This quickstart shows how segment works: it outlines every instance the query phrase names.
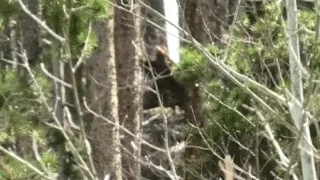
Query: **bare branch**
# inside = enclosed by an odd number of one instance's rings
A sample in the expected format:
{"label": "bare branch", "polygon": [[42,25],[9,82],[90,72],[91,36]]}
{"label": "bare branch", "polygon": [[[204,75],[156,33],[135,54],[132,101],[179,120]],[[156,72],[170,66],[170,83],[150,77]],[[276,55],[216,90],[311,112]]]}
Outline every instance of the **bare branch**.
{"label": "bare branch", "polygon": [[72,85],[62,80],[57,77],[56,77],[53,75],[48,71],[47,70],[44,65],[44,63],[40,63],[40,66],[42,70],[48,77],[52,79],[56,82],[60,83],[62,85],[71,89],[73,89]]}
{"label": "bare branch", "polygon": [[83,62],[86,54],[87,48],[88,50],[89,41],[91,33],[91,29],[92,29],[91,25],[91,21],[89,24],[88,33],[86,38],[85,43],[80,56],[76,64],[72,69],[73,74],[75,71],[76,73],[76,71]]}

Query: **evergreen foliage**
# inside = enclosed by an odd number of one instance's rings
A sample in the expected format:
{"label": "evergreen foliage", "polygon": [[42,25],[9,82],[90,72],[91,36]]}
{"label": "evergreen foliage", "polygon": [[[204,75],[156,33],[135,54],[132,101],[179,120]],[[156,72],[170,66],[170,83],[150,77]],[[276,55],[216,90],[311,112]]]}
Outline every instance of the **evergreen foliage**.
{"label": "evergreen foliage", "polygon": [[[42,170],[42,163],[51,172],[58,173],[59,160],[60,158],[56,150],[65,140],[59,131],[49,127],[45,123],[52,123],[52,118],[50,113],[44,103],[43,98],[52,106],[53,91],[54,87],[52,82],[43,72],[38,65],[31,70],[35,74],[37,83],[40,87],[42,95],[31,78],[27,78],[27,82],[22,82],[19,74],[16,69],[7,68],[7,65],[0,66],[0,72],[1,76],[0,83],[0,141],[0,145],[16,153],[27,161]],[[105,18],[108,7],[104,0],[95,0],[69,1],[59,0],[55,1],[47,0],[40,0],[40,5],[42,8],[42,17],[48,26],[54,30],[57,34],[63,35],[67,31],[70,37],[67,43],[71,49],[72,60],[75,62],[82,52],[83,47],[88,35],[89,24],[93,21]],[[0,153],[0,179],[44,179],[28,167],[10,156]],[[10,2],[5,0],[0,1],[0,30],[4,31],[10,17],[17,18],[21,10],[17,1]],[[50,55],[51,48],[45,47],[44,54],[46,59],[38,60],[39,64],[42,61],[46,64],[52,64],[49,58],[58,57],[62,57],[62,59],[54,59],[54,61],[65,60],[64,52],[56,51],[54,56]],[[88,46],[85,53],[85,58],[90,55],[96,44],[96,36],[91,32],[89,36]],[[37,145],[42,162],[37,161],[33,152],[32,141],[37,141]],[[65,13],[71,13],[70,22]],[[78,142],[79,149],[82,149],[83,143]],[[44,37],[50,38],[47,33],[44,30]],[[20,140],[22,142],[26,141],[27,143],[19,145]],[[29,84],[26,89],[25,83]],[[66,7],[62,6],[64,4],[68,5]],[[67,26],[68,21],[71,23]]]}
{"label": "evergreen foliage", "polygon": [[[236,164],[249,164],[258,168],[261,179],[273,179],[271,171],[277,174],[285,173],[277,165],[277,156],[272,146],[268,145],[268,141],[261,132],[265,131],[263,125],[256,113],[245,107],[254,105],[253,100],[246,90],[232,83],[207,63],[208,61],[202,53],[189,46],[181,51],[182,62],[175,69],[176,77],[186,84],[200,83],[206,111],[206,126],[202,133],[195,129],[190,137],[190,156],[183,160],[182,167],[188,169],[188,179],[218,177],[215,173],[219,159],[213,151],[218,153],[222,158],[225,153],[231,154]],[[259,8],[264,13],[254,21],[251,21],[249,14],[242,13],[240,21],[233,29],[229,38],[233,38],[227,48],[210,45],[205,49],[218,59],[222,60],[236,71],[257,81],[275,91],[282,93],[283,87],[290,89],[288,50],[286,35],[282,24],[287,23],[282,10],[275,2],[270,2]],[[314,34],[305,31],[316,31],[316,13],[308,8],[298,12],[301,31],[300,43],[302,47],[302,60],[312,76],[318,77],[319,46]],[[271,99],[264,98],[268,102],[275,105],[274,110],[279,113],[278,117],[270,114],[261,107],[267,121],[270,122],[277,138],[286,153],[291,153],[292,143],[292,132],[280,121],[284,120],[291,124],[291,117],[286,114],[286,110]],[[319,106],[318,98],[313,96],[309,106]],[[309,88],[317,86],[309,82],[305,89],[311,93]],[[196,144],[206,150],[193,150]],[[280,76],[284,79],[282,83]]]}
{"label": "evergreen foliage", "polygon": [[[249,107],[255,106],[264,113],[266,119],[271,125],[278,141],[284,149],[285,153],[291,154],[292,142],[292,132],[284,123],[292,123],[287,110],[272,99],[263,96],[264,100],[271,104],[277,115],[272,114],[262,107],[253,102],[252,98],[245,89],[236,85],[219,72],[208,60],[205,56],[194,47],[184,47],[181,51],[182,60],[173,70],[174,77],[188,87],[199,85],[204,104],[206,119],[205,127],[201,130],[192,128],[185,128],[189,131],[188,142],[193,146],[187,147],[186,156],[179,161],[179,169],[183,170],[187,169],[188,179],[209,178],[218,178],[218,161],[217,154],[222,157],[226,153],[233,155],[235,164],[254,167],[261,179],[274,179],[271,173],[282,174],[286,173],[277,165],[277,156],[268,139],[263,136],[264,127],[255,112],[251,111]],[[0,67],[0,145],[13,151],[36,167],[42,169],[42,163],[50,172],[59,173],[59,155],[55,148],[59,146],[70,148],[61,144],[66,140],[59,131],[47,126],[52,120],[50,113],[46,108],[42,96],[33,81],[29,78],[27,83],[29,87],[24,86],[16,69],[9,68],[1,62]],[[276,92],[283,94],[284,87],[290,89],[287,37],[283,28],[286,21],[283,11],[275,2],[269,2],[259,9],[264,12],[253,22],[249,14],[241,13],[240,20],[232,30],[231,43],[226,46],[207,45],[205,49],[218,59],[222,60],[236,71],[255,80]],[[104,0],[41,0],[42,15],[47,25],[60,35],[67,34],[69,38],[66,43],[56,45],[63,50],[54,49],[54,56],[47,51],[48,58],[62,57],[53,61],[71,60],[73,66],[83,51],[84,43],[88,40],[85,56],[89,57],[96,46],[98,40],[94,33],[89,31],[89,25],[94,21],[106,18],[109,6]],[[301,55],[304,65],[312,76],[305,79],[305,91],[309,95],[306,103],[308,108],[316,111],[320,104],[320,97],[314,93],[319,89],[319,82],[314,82],[309,79],[320,79],[320,60],[319,41],[316,32],[318,28],[316,11],[308,9],[299,10]],[[43,179],[29,168],[8,155],[0,152],[0,179]],[[16,1],[0,0],[0,32],[4,31],[10,17],[16,18],[21,9]],[[54,84],[41,70],[37,65],[31,70],[36,76],[36,80],[46,100],[52,104]],[[77,132],[72,135],[72,141],[86,161],[89,161],[81,135]],[[32,141],[36,141],[42,162],[37,161],[33,152]],[[81,167],[75,167],[72,172],[79,177]],[[67,53],[64,45],[70,46],[71,57],[66,57]],[[50,59],[43,58],[42,62],[50,65]],[[314,129],[312,133],[314,139],[318,138]],[[52,38],[47,33],[43,32],[45,38]],[[70,19],[66,18],[66,13],[71,14]],[[28,141],[27,145],[18,142]],[[77,85],[82,86],[80,80]],[[52,50],[50,46],[46,51]],[[197,146],[202,148],[193,148]]]}

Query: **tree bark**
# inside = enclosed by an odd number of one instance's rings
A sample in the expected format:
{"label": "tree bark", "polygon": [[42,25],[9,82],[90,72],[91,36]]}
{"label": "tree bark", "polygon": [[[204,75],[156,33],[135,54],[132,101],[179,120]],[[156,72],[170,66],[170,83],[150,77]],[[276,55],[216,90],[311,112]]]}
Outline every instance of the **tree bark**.
{"label": "tree bark", "polygon": [[235,10],[235,6],[238,2],[234,0],[180,0],[184,10],[184,22],[189,30],[193,38],[199,42],[203,44],[218,43],[218,44],[223,43],[223,37],[222,39],[223,34],[228,30],[229,25],[232,21],[233,14]]}
{"label": "tree bark", "polygon": [[305,111],[303,106],[304,102],[303,87],[303,80],[302,71],[304,70],[301,64],[300,54],[299,39],[298,33],[297,4],[296,0],[287,0],[286,2],[288,22],[287,32],[288,36],[289,58],[290,67],[291,83],[291,89],[293,97],[289,106],[290,112],[295,125],[299,131],[299,136],[301,136],[299,145],[302,170],[303,178],[305,180],[313,180],[317,179],[314,157],[313,146],[309,126],[307,125],[309,120],[304,112]]}
{"label": "tree bark", "polygon": [[[40,57],[41,53],[42,50],[41,45],[40,27],[37,22],[34,21],[30,16],[23,12],[19,13],[19,20],[20,39],[19,39],[22,44],[20,51],[22,53],[25,51],[26,54],[30,64],[35,64],[35,61]],[[40,18],[41,17],[41,13],[39,4],[38,0],[23,0],[23,2],[28,8],[30,12]]]}
{"label": "tree bark", "polygon": [[[117,74],[117,78],[119,89],[118,93],[119,101],[119,118],[122,125],[136,135],[135,138],[126,134],[122,140],[123,150],[122,148],[123,162],[123,168],[124,176],[128,179],[140,179],[140,164],[138,160],[140,156],[140,145],[139,141],[140,137],[140,121],[142,117],[141,79],[142,77],[140,61],[141,51],[141,27],[140,20],[135,18],[133,14],[122,9],[116,8],[115,13],[114,42],[115,40],[115,54]],[[132,1],[133,5],[127,1],[117,0],[117,5],[125,9],[130,10],[130,7],[133,7],[133,13],[140,14],[140,8],[137,1]]]}
{"label": "tree bark", "polygon": [[89,60],[88,68],[90,76],[88,77],[91,82],[89,87],[90,91],[90,102],[92,109],[115,122],[116,126],[111,125],[99,118],[93,116],[93,120],[91,123],[91,127],[89,135],[90,136],[93,152],[93,157],[99,179],[103,179],[105,175],[111,173],[115,174],[117,180],[122,180],[122,167],[121,154],[120,150],[121,146],[119,131],[118,101],[117,82],[114,53],[113,30],[113,19],[112,12],[108,19],[105,20],[95,21],[92,26],[98,40],[98,45],[96,49]]}
{"label": "tree bark", "polygon": [[[32,67],[38,62],[40,61],[42,51],[41,34],[40,28],[39,24],[35,21],[28,15],[25,12],[21,11],[18,16],[18,21],[16,29],[17,38],[17,42],[13,42],[10,44],[16,44],[15,49],[21,54],[25,54],[28,60],[28,64]],[[41,19],[41,14],[40,5],[38,0],[21,0],[27,7],[30,12],[34,15]],[[25,68],[17,66],[18,68],[18,73],[21,85],[28,87],[28,74]],[[15,58],[18,63],[24,63],[22,58],[13,54],[11,55],[19,58]]]}

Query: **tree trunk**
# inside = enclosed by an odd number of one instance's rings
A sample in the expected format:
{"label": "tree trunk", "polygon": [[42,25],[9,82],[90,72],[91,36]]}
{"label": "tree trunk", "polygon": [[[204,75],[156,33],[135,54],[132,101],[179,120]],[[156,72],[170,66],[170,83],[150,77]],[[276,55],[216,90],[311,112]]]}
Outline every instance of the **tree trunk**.
{"label": "tree trunk", "polygon": [[[27,55],[26,56],[29,64],[32,68],[38,61],[39,63],[42,51],[41,33],[39,24],[35,21],[28,15],[25,12],[21,11],[18,16],[18,21],[16,30],[17,30],[16,34],[17,42],[13,42],[11,43],[16,50],[18,50],[18,53]],[[38,0],[21,0],[26,6],[31,13],[41,19],[41,14],[40,5]],[[18,73],[20,81],[22,86],[28,87],[28,74],[25,68],[18,66]],[[24,63],[24,60],[18,56],[17,56],[16,61],[20,63]],[[17,55],[11,54],[15,57]]]}
{"label": "tree trunk", "polygon": [[118,101],[117,82],[114,56],[113,27],[113,17],[102,21],[95,21],[92,26],[98,40],[98,47],[92,55],[88,62],[89,62],[88,66],[90,85],[89,84],[90,94],[89,101],[93,110],[115,122],[116,126],[110,124],[97,117],[93,117],[89,135],[92,146],[94,163],[98,174],[99,179],[103,179],[106,174],[114,173],[118,180],[122,180],[122,169],[121,154],[120,150],[121,146],[119,132]]}
{"label": "tree trunk", "polygon": [[[132,13],[116,8],[115,13],[114,42],[115,40],[115,54],[117,74],[117,78],[119,89],[118,93],[119,101],[119,118],[122,125],[136,135],[135,138],[125,133],[122,140],[123,150],[122,148],[123,162],[123,171],[127,179],[140,179],[140,165],[137,159],[140,155],[140,145],[139,141],[140,133],[140,121],[142,117],[141,79],[142,75],[140,66],[141,42],[140,20],[135,18]],[[117,4],[123,8],[128,10],[132,7],[134,13],[140,14],[140,8],[136,1],[130,1],[135,4],[131,5],[128,1],[116,0]],[[123,1],[127,4],[122,4]]]}
{"label": "tree trunk", "polygon": [[[34,21],[30,16],[23,12],[22,11],[19,15],[19,24],[20,42],[22,42],[20,52],[22,53],[25,51],[26,54],[30,64],[35,64],[35,61],[39,59],[42,50],[41,45],[40,31],[40,27],[37,22]],[[31,13],[35,15],[41,19],[41,13],[38,0],[23,0],[22,2],[26,5]]]}
{"label": "tree trunk", "polygon": [[237,1],[235,0],[180,0],[182,3],[184,11],[184,17],[186,25],[194,39],[203,44],[218,43],[218,44],[223,43],[222,37],[228,28],[233,19],[235,8]]}
{"label": "tree trunk", "polygon": [[289,37],[288,39],[289,55],[290,66],[291,84],[291,89],[293,97],[289,106],[290,112],[295,125],[299,132],[298,136],[301,136],[299,146],[302,170],[303,178],[305,180],[313,180],[317,179],[314,156],[312,141],[309,126],[307,125],[309,120],[304,112],[303,103],[304,105],[303,85],[302,72],[304,69],[302,66],[300,56],[299,38],[298,33],[297,4],[296,0],[285,1],[286,3],[288,22],[287,33]]}

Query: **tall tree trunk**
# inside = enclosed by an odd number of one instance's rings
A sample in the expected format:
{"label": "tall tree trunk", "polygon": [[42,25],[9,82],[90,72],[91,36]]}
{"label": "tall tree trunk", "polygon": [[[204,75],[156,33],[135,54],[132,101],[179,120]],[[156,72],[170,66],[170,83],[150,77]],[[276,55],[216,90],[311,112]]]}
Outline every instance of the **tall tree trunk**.
{"label": "tall tree trunk", "polygon": [[[123,162],[123,170],[127,179],[140,179],[140,165],[137,159],[140,155],[140,145],[139,141],[140,133],[140,121],[142,117],[141,79],[142,75],[140,66],[141,42],[140,20],[135,18],[132,13],[116,8],[115,11],[115,25],[114,30],[115,50],[115,54],[118,84],[119,88],[118,94],[119,100],[119,117],[122,125],[136,135],[135,138],[125,133],[122,140],[123,150],[122,148]],[[125,9],[130,10],[130,7],[133,7],[133,13],[140,14],[140,8],[136,1],[132,1],[133,5],[127,1],[117,0],[117,5]],[[121,3],[125,1],[125,5]]]}
{"label": "tall tree trunk", "polygon": [[181,0],[184,11],[184,16],[185,22],[193,38],[194,38],[198,41],[203,44],[215,43],[219,43],[223,42],[222,37],[228,28],[233,18],[235,7],[237,0]]}
{"label": "tall tree trunk", "polygon": [[[25,51],[26,54],[30,64],[35,64],[35,62],[40,56],[42,48],[41,48],[40,27],[37,22],[33,20],[30,16],[23,12],[22,11],[19,15],[19,25],[18,23],[19,29],[20,37],[19,41],[21,42],[21,47],[20,51],[21,53]],[[22,2],[26,5],[31,13],[35,15],[41,19],[41,15],[40,6],[38,0],[23,0]]]}
{"label": "tall tree trunk", "polygon": [[[18,61],[15,52],[17,52],[17,48],[16,43],[17,45],[17,40],[16,19],[12,17],[9,17],[5,18],[3,23],[4,29],[1,33],[0,40],[0,57],[3,58],[13,61],[15,63],[19,62]],[[0,61],[1,69],[2,70],[6,69],[6,67],[10,67],[17,68],[17,64],[9,64],[2,61]],[[5,78],[5,73],[2,73],[2,78]]]}
{"label": "tall tree trunk", "polygon": [[[31,67],[40,62],[40,56],[42,51],[41,34],[40,28],[39,24],[35,21],[27,14],[21,10],[18,16],[17,31],[17,42],[12,42],[11,44],[17,43],[13,47],[18,50],[18,53],[23,54],[27,57],[28,63]],[[26,6],[31,13],[41,19],[41,14],[40,5],[38,0],[21,0]],[[21,85],[28,87],[28,74],[25,68],[18,66],[18,74],[20,79]],[[18,56],[16,58],[19,63],[23,63],[24,60]],[[13,56],[14,58],[14,53]]]}
{"label": "tall tree trunk", "polygon": [[91,125],[91,129],[89,135],[93,150],[93,157],[99,179],[103,179],[104,176],[113,172],[118,180],[122,179],[121,145],[119,131],[118,101],[117,82],[115,65],[113,37],[113,18],[111,15],[110,18],[105,20],[95,21],[93,24],[93,30],[97,36],[98,42],[98,47],[92,55],[88,62],[90,84],[90,96],[89,100],[93,110],[115,122],[115,126],[104,121],[100,118],[94,117]]}
{"label": "tall tree trunk", "polygon": [[287,0],[286,3],[288,22],[287,33],[289,37],[288,39],[289,55],[290,65],[291,85],[291,89],[293,97],[294,98],[289,106],[291,115],[295,125],[301,134],[298,135],[301,136],[299,145],[301,162],[303,178],[305,180],[313,180],[317,179],[314,157],[313,146],[309,126],[307,125],[309,120],[307,116],[304,112],[304,108],[303,106],[304,102],[303,87],[303,81],[302,72],[304,69],[301,64],[300,53],[298,30],[298,25],[297,12],[298,12],[296,0]]}

